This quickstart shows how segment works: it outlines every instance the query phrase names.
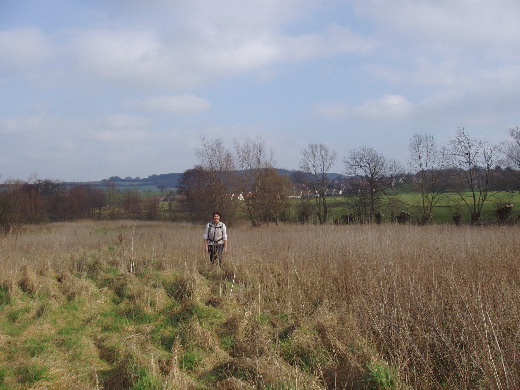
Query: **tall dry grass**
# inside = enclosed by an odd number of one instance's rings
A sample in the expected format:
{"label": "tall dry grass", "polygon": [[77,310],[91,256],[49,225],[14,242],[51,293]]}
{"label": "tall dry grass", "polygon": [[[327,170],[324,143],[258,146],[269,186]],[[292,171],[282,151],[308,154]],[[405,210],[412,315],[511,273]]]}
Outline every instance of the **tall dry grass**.
{"label": "tall dry grass", "polygon": [[[59,296],[46,281],[45,276],[54,275],[68,301],[82,295],[102,305],[93,285],[78,277],[85,274],[95,281],[109,267],[119,274],[108,286],[116,291],[119,285],[130,291],[124,296],[158,312],[165,309],[170,298],[184,303],[184,308],[197,302],[221,310],[225,318],[215,333],[209,332],[203,322],[191,322],[184,340],[177,338],[166,359],[171,368],[161,370],[165,388],[198,388],[188,376],[204,378],[211,372],[220,378],[215,385],[221,388],[312,388],[515,389],[520,386],[519,256],[520,238],[518,227],[432,226],[389,225],[329,226],[292,225],[255,228],[247,226],[229,227],[230,251],[225,257],[222,271],[212,267],[203,251],[202,226],[183,224],[86,221],[29,227],[21,233],[0,238],[0,279],[12,296],[18,291]],[[184,369],[176,363],[183,352],[211,348],[197,368]],[[177,289],[174,294],[158,293],[155,271],[175,274]],[[106,359],[110,365],[119,364],[111,375],[126,369],[128,354]],[[94,343],[102,358],[116,340],[98,339]],[[219,338],[234,340],[226,350],[217,345]],[[288,387],[274,387],[279,379]],[[0,337],[0,346],[7,341]]]}

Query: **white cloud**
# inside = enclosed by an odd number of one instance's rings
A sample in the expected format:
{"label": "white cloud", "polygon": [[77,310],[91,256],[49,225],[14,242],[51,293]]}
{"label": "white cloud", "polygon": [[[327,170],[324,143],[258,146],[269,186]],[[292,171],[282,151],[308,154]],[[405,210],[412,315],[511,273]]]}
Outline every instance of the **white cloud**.
{"label": "white cloud", "polygon": [[41,125],[43,123],[46,121],[46,115],[42,113],[38,113],[34,115],[30,115],[22,117],[13,117],[7,118],[0,122],[0,134],[5,135],[27,134],[28,133],[35,132]]}
{"label": "white cloud", "polygon": [[317,104],[313,106],[315,115],[323,118],[332,119],[342,119],[348,117],[365,120],[399,120],[407,118],[414,113],[415,106],[403,96],[394,94],[390,94],[377,99],[368,100],[358,106],[352,107],[340,102],[324,104]]}
{"label": "white cloud", "polygon": [[396,39],[395,33],[401,34],[399,38],[408,44],[413,42],[415,46],[422,46],[438,53],[460,50],[465,54],[470,49],[480,49],[479,55],[484,57],[492,53],[506,56],[513,55],[520,43],[520,3],[514,0],[460,0],[456,1],[448,0],[398,0],[390,2],[383,0],[368,0],[362,2],[358,2],[354,5],[364,16],[377,20],[383,33],[387,33],[389,39]]}
{"label": "white cloud", "polygon": [[153,3],[153,7],[141,7],[138,2],[114,2],[101,9],[106,13],[100,20],[114,19],[111,25],[94,24],[63,27],[45,34],[39,28],[29,28],[0,32],[0,76],[7,70],[11,72],[27,72],[27,67],[42,72],[40,65],[45,61],[54,62],[46,76],[49,83],[58,83],[77,76],[77,71],[88,81],[99,81],[104,84],[140,91],[168,90],[185,91],[190,88],[204,86],[228,76],[253,71],[272,75],[277,74],[268,68],[279,64],[305,61],[341,53],[365,53],[373,48],[373,42],[335,22],[316,28],[314,32],[290,33],[281,29],[286,25],[309,16],[321,4],[298,0],[280,1],[233,1],[172,3],[159,1]]}
{"label": "white cloud", "polygon": [[27,115],[0,120],[0,133],[3,142],[0,146],[2,161],[1,172],[3,180],[15,174],[16,178],[24,179],[34,172],[46,178],[56,178],[62,180],[97,180],[120,172],[124,168],[128,175],[142,175],[148,171],[148,164],[140,164],[159,147],[156,141],[150,135],[150,119],[124,114],[114,114],[101,119],[82,119],[75,117],[66,117],[44,112],[37,112]]}
{"label": "white cloud", "polygon": [[424,96],[432,90],[437,91],[441,89],[464,90],[486,82],[493,73],[502,73],[501,69],[505,63],[515,67],[520,61],[520,22],[520,3],[512,0],[461,0],[457,1],[445,0],[419,0],[415,1],[399,0],[390,2],[379,0],[369,0],[355,3],[356,10],[367,19],[376,22],[372,37],[379,43],[378,49],[373,58],[374,62],[366,67],[373,76],[390,82],[422,88]]}
{"label": "white cloud", "polygon": [[120,113],[108,116],[104,122],[108,127],[115,128],[145,128],[150,124],[150,120],[146,118],[139,117],[134,115],[129,115]]}
{"label": "white cloud", "polygon": [[264,71],[271,66],[289,62],[305,61],[343,53],[366,53],[374,47],[374,43],[344,26],[333,22],[310,33],[290,33],[282,31],[283,25],[307,14],[317,6],[304,1],[257,1],[249,2],[223,1],[217,2],[192,2],[155,5],[164,10],[164,15],[159,15],[155,8],[153,23],[144,23],[145,16],[152,11],[141,10],[143,15],[136,15],[135,5],[124,8],[137,20],[135,24],[118,23],[111,29],[76,30],[67,46],[67,56],[72,55],[78,69],[89,77],[143,90],[165,88],[178,91],[207,84],[231,75],[252,71]]}
{"label": "white cloud", "polygon": [[211,103],[205,99],[194,95],[182,94],[184,95],[164,96],[152,96],[144,100],[129,102],[130,106],[152,112],[161,112],[183,114],[195,114],[203,112],[211,108]]}
{"label": "white cloud", "polygon": [[138,130],[134,130],[130,129],[126,130],[117,130],[111,129],[109,130],[103,130],[97,133],[96,134],[96,139],[100,141],[108,142],[113,143],[124,143],[136,141],[140,141],[145,140],[148,136],[147,132]]}
{"label": "white cloud", "polygon": [[129,86],[142,86],[152,82],[151,87],[157,87],[160,79],[165,77],[165,72],[166,67],[164,55],[161,54],[161,44],[155,34],[142,31],[122,30],[118,31],[102,30],[79,32],[68,44],[69,54],[75,58],[77,68],[91,78]]}
{"label": "white cloud", "polygon": [[7,72],[35,70],[43,62],[49,59],[52,53],[52,46],[48,38],[44,36],[40,30],[36,28],[24,28],[7,31],[0,31],[0,74]]}
{"label": "white cloud", "polygon": [[351,111],[351,115],[361,118],[368,118],[377,120],[380,119],[400,119],[404,118],[411,113],[413,106],[405,97],[398,95],[387,95],[375,100],[369,100],[357,107],[354,107]]}
{"label": "white cloud", "polygon": [[229,44],[206,49],[201,51],[200,60],[203,68],[212,73],[222,74],[239,73],[263,67],[277,62],[280,58],[280,48],[270,39],[259,37],[248,40],[244,42],[240,41],[236,41]]}
{"label": "white cloud", "polygon": [[329,119],[340,119],[345,117],[349,113],[349,109],[347,105],[342,103],[332,103],[328,104],[318,104],[314,105],[314,112],[317,116]]}
{"label": "white cloud", "polygon": [[99,125],[99,129],[92,132],[92,137],[95,139],[106,142],[115,143],[126,143],[145,140],[149,137],[149,132],[148,128],[151,122],[148,119],[126,114],[113,114],[102,121]]}
{"label": "white cloud", "polygon": [[201,60],[207,70],[223,74],[253,70],[258,70],[272,65],[304,61],[331,56],[343,53],[352,53],[365,54],[374,48],[374,42],[355,33],[346,27],[333,23],[322,31],[311,33],[295,35],[280,34],[274,30],[262,33],[252,34],[248,37],[238,37],[234,40],[218,42],[216,46],[208,47],[203,53]]}
{"label": "white cloud", "polygon": [[282,58],[287,61],[297,61],[343,53],[351,53],[366,54],[375,47],[375,42],[369,39],[365,38],[343,26],[333,23],[324,31],[317,33],[299,35],[294,37],[288,36],[283,36],[276,40],[280,42],[280,53],[282,53]]}

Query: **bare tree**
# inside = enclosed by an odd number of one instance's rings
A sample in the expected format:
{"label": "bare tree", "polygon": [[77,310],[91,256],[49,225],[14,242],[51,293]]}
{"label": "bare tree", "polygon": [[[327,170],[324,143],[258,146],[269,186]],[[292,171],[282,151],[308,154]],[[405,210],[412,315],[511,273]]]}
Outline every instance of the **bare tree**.
{"label": "bare tree", "polygon": [[279,220],[285,213],[289,206],[289,195],[291,183],[287,176],[281,175],[275,168],[266,168],[259,171],[255,178],[253,186],[256,190],[255,194],[256,204],[259,216],[268,223],[273,220],[277,226]]}
{"label": "bare tree", "polygon": [[366,195],[369,201],[369,220],[373,221],[376,207],[381,197],[387,189],[393,185],[395,179],[401,171],[400,167],[396,162],[387,160],[384,156],[372,148],[368,147],[364,147],[350,151],[349,157],[344,159],[346,174],[359,176],[363,180],[365,185],[359,187],[359,192],[360,196]]}
{"label": "bare tree", "polygon": [[178,191],[180,203],[185,211],[189,212],[192,218],[199,221],[205,220],[215,208],[212,197],[207,196],[212,189],[210,184],[211,182],[209,172],[200,166],[195,167],[185,171],[179,180]]}
{"label": "bare tree", "polygon": [[275,164],[273,151],[267,148],[264,141],[260,138],[252,139],[248,138],[241,142],[237,139],[234,140],[234,144],[236,156],[235,160],[238,169],[254,171],[274,167]]}
{"label": "bare tree", "polygon": [[33,178],[29,184],[37,188],[39,197],[43,200],[46,205],[48,216],[51,221],[60,221],[65,219],[65,200],[66,190],[63,182],[57,180],[45,179],[41,179]]}
{"label": "bare tree", "polygon": [[238,184],[238,191],[243,199],[241,203],[245,211],[254,227],[260,225],[262,217],[261,192],[263,190],[264,180],[260,180],[260,176],[264,170],[274,167],[274,163],[273,152],[267,149],[264,142],[259,137],[255,140],[249,138],[241,142],[237,140],[234,141],[237,168],[240,170]]}
{"label": "bare tree", "polygon": [[114,182],[108,181],[106,184],[106,200],[108,211],[109,218],[114,219],[118,219],[121,215],[121,207],[122,199],[121,195],[116,186]]}
{"label": "bare tree", "polygon": [[226,149],[221,139],[219,138],[212,140],[203,137],[201,140],[201,147],[195,151],[199,159],[201,168],[205,171],[207,180],[209,181],[206,193],[202,195],[207,198],[207,203],[211,208],[211,210],[218,210],[225,215],[228,221],[232,219],[235,213],[237,206],[237,197],[232,196],[236,190],[237,184],[237,177],[232,154]]}
{"label": "bare tree", "polygon": [[140,195],[137,191],[133,190],[128,190],[130,191],[125,191],[122,195],[122,206],[124,211],[127,218],[138,219],[142,219],[143,207],[143,203],[142,199]]}
{"label": "bare tree", "polygon": [[307,148],[302,151],[302,158],[300,162],[300,168],[309,176],[309,186],[315,193],[316,211],[320,225],[326,223],[328,218],[328,208],[326,198],[326,194],[329,182],[329,180],[327,176],[335,162],[336,158],[336,153],[323,144],[309,144]]}
{"label": "bare tree", "polygon": [[512,139],[507,143],[505,144],[504,151],[507,157],[509,164],[517,168],[520,168],[520,129],[517,125],[517,127],[508,129],[508,131]]}
{"label": "bare tree", "polygon": [[142,203],[143,203],[143,208],[144,214],[147,220],[151,220],[151,221],[159,219],[160,215],[160,203],[158,199],[157,198],[153,196],[149,196],[144,199]]}
{"label": "bare tree", "polygon": [[426,224],[431,218],[431,214],[433,209],[437,203],[441,194],[444,190],[446,181],[443,176],[440,167],[440,153],[436,145],[435,139],[432,135],[415,133],[411,138],[409,143],[410,161],[410,166],[412,170],[416,175],[416,179],[415,183],[421,195],[421,222]]}
{"label": "bare tree", "polygon": [[224,172],[233,171],[235,168],[232,155],[225,147],[221,138],[217,138],[212,140],[202,137],[201,140],[201,144],[200,148],[196,149],[196,153],[202,167],[210,172]]}
{"label": "bare tree", "polygon": [[38,188],[35,184],[18,181],[5,182],[5,187],[0,192],[0,233],[16,228],[26,223],[36,223],[44,221],[48,218],[46,203],[41,197]]}
{"label": "bare tree", "polygon": [[[448,149],[450,158],[449,164],[454,170],[458,178],[462,180],[464,187],[456,191],[462,201],[467,207],[470,212],[472,222],[475,223],[479,221],[484,204],[491,194],[490,185],[490,181],[491,171],[497,163],[499,155],[497,146],[490,145],[479,139],[471,138],[464,127],[460,127],[457,133],[449,143]],[[469,190],[469,197],[466,195]]]}
{"label": "bare tree", "polygon": [[91,186],[87,186],[87,191],[92,215],[90,216],[95,217],[95,210],[97,210],[97,217],[101,219],[101,208],[105,205],[106,201],[106,197],[105,192],[98,188]]}
{"label": "bare tree", "polygon": [[64,206],[65,210],[63,214],[65,218],[70,220],[86,218],[91,216],[91,212],[92,208],[89,199],[89,194],[88,192],[89,186],[85,185],[74,185],[65,193],[65,197]]}

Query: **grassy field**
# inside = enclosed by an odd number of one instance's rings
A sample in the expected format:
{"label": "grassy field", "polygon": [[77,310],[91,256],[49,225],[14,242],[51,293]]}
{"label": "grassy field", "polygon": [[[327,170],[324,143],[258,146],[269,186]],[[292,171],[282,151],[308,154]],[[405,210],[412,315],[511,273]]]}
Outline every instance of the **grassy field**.
{"label": "grassy field", "polygon": [[[420,219],[421,211],[419,206],[421,203],[421,193],[411,192],[409,193],[399,193],[391,197],[384,197],[378,210],[381,210],[385,214],[384,222],[390,222],[392,213],[396,216],[402,210],[409,212],[412,216],[412,222],[416,222]],[[469,223],[471,214],[466,205],[458,194],[454,193],[445,193],[438,196],[438,200],[432,212],[432,221],[436,223],[452,223],[452,218],[454,213],[460,213],[463,217],[463,223]],[[509,203],[516,205],[513,210],[511,219],[520,214],[520,191],[501,191],[491,193],[484,205],[481,218],[481,222],[488,223],[493,223],[497,221],[496,211],[499,206]],[[355,212],[352,208],[349,208],[347,198],[343,197],[331,197],[328,202],[331,207],[331,216],[336,217]],[[465,197],[470,206],[472,203],[471,194],[466,192]]]}
{"label": "grassy field", "polygon": [[83,222],[30,226],[18,233],[0,237],[0,389],[425,389],[517,389],[520,385],[520,317],[518,250],[520,243],[519,226],[387,225],[328,226],[290,225],[264,227],[230,226],[230,250],[221,269],[212,267],[202,249],[202,226],[153,222]]}

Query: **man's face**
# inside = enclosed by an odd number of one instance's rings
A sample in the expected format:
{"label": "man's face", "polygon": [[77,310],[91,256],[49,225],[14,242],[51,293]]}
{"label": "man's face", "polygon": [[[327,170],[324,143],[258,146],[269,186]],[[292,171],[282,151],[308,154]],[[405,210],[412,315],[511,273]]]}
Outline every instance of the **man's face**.
{"label": "man's face", "polygon": [[220,219],[220,215],[216,214],[214,214],[213,219],[216,224],[219,223]]}

